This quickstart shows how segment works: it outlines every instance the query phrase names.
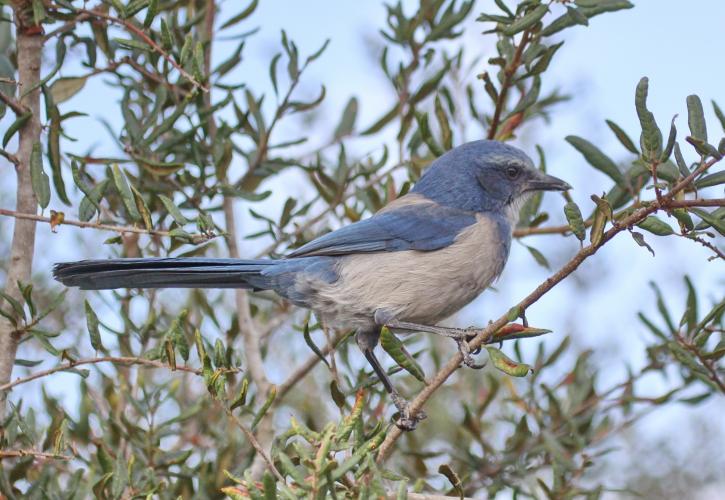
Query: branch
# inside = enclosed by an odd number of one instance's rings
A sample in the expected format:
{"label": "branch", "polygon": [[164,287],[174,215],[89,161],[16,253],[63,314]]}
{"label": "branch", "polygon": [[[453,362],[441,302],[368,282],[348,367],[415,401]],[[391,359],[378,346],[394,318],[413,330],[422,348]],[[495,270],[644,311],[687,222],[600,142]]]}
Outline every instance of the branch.
{"label": "branch", "polygon": [[195,86],[207,94],[210,90],[197,80],[190,74],[169,54],[154,41],[141,29],[130,22],[105,13],[97,10],[78,9],[78,12],[102,19],[121,26],[137,36],[155,52],[160,55],[175,68],[182,76],[188,80]]}
{"label": "branch", "polygon": [[[637,209],[629,216],[617,222],[615,226],[604,232],[598,244],[591,244],[583,248],[567,263],[557,272],[551,276],[511,309],[522,313],[539,299],[576,270],[585,260],[593,255],[605,244],[621,232],[640,222],[653,213],[661,209],[671,209],[675,195],[686,188],[699,176],[719,160],[713,159],[703,163],[689,175],[677,184],[664,196],[659,200]],[[410,404],[410,411],[415,414],[445,381],[456,371],[460,368],[464,357],[458,351],[436,374]],[[509,319],[507,313],[481,330],[469,344],[470,349],[474,350],[488,341],[493,334],[507,323]],[[397,427],[392,427],[379,449],[377,463],[381,464],[385,462],[403,431]]]}
{"label": "branch", "polygon": [[69,460],[73,458],[72,456],[43,452],[32,450],[0,450],[0,460],[8,458],[16,458],[30,456],[37,458],[44,459],[48,459]]}
{"label": "branch", "polygon": [[[132,226],[123,226],[73,220],[63,218],[62,222],[43,216],[30,213],[22,213],[7,209],[0,208],[0,215],[14,218],[24,220],[47,223],[54,227],[62,225],[76,226],[82,228],[89,228],[116,232],[120,234],[129,233],[144,234],[163,237],[171,237],[170,231],[161,230],[149,230]],[[210,238],[206,236],[197,234],[192,234],[195,244],[197,236],[204,241]]]}
{"label": "branch", "polygon": [[495,103],[494,113],[489,128],[487,138],[491,140],[496,138],[501,116],[506,104],[506,100],[509,90],[513,83],[513,78],[521,62],[524,49],[529,40],[529,31],[525,30],[522,35],[521,41],[516,49],[512,62],[504,69],[505,76],[501,86],[501,90]]}
{"label": "branch", "polygon": [[252,432],[244,426],[240,420],[236,417],[230,409],[225,406],[224,408],[226,413],[236,426],[243,432],[250,442],[250,443],[265,462],[268,468],[283,485],[286,484],[284,477],[275,466],[273,462]]}
{"label": "branch", "polygon": [[720,207],[725,206],[725,198],[717,198],[715,199],[704,199],[682,200],[672,200],[667,203],[667,208],[677,208],[700,207]]}
{"label": "branch", "polygon": [[[82,365],[95,364],[106,362],[122,365],[142,365],[155,368],[165,368],[174,371],[169,364],[159,361],[136,357],[121,357],[105,356],[107,357],[90,358],[78,360],[57,366],[46,370],[40,371],[23,378],[19,378],[14,381],[0,385],[0,391],[5,391],[22,384],[60,372],[75,368]],[[176,366],[175,370],[201,375],[202,370],[187,366]],[[240,370],[232,369],[235,372]]]}
{"label": "branch", "polygon": [[[18,85],[31,90],[20,97],[19,105],[32,114],[19,131],[16,169],[16,211],[20,213],[35,213],[37,209],[37,200],[32,185],[30,167],[30,161],[34,145],[40,142],[41,129],[40,89],[36,88],[40,78],[40,71],[44,40],[36,26],[31,29],[23,24],[26,17],[22,5],[13,4],[16,23],[16,51],[18,66]],[[4,288],[6,295],[20,301],[23,297],[16,283],[30,283],[35,244],[36,222],[31,220],[17,220],[14,225]],[[19,338],[12,324],[5,318],[0,318],[0,386],[10,381],[15,361]],[[4,418],[7,393],[0,389],[0,419]]]}
{"label": "branch", "polygon": [[0,100],[4,102],[7,106],[11,108],[15,114],[19,116],[24,114],[28,112],[28,109],[13,98],[0,91]]}

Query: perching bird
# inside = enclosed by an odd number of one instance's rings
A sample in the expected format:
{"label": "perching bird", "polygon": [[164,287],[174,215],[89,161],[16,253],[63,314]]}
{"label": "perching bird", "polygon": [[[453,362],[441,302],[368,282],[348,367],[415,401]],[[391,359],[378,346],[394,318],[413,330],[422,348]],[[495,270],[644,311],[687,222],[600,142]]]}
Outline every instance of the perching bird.
{"label": "perching bird", "polygon": [[398,394],[373,352],[384,325],[394,330],[431,332],[454,337],[467,365],[475,366],[466,342],[466,331],[434,326],[472,301],[500,275],[508,257],[513,230],[517,223],[521,206],[532,192],[571,189],[566,182],[535,169],[529,157],[517,148],[498,142],[481,140],[461,145],[435,160],[409,193],[393,201],[371,217],[326,234],[291,252],[286,258],[254,260],[199,258],[148,258],[93,260],[56,264],[54,277],[66,285],[89,289],[142,288],[243,288],[255,290],[273,290],[296,305],[311,309],[324,324],[335,329],[355,329],[357,343],[390,395],[399,412],[398,426],[411,430],[424,415],[411,415],[407,401]]}

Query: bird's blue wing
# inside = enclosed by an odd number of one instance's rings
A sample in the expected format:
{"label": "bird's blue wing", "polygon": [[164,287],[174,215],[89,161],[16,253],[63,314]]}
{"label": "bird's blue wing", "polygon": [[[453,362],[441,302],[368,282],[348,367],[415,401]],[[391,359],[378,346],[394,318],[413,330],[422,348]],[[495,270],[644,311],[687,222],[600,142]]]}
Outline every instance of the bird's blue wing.
{"label": "bird's blue wing", "polygon": [[288,257],[320,256],[325,255],[329,256],[376,252],[409,250],[430,251],[443,248],[453,243],[462,230],[476,222],[475,214],[431,203],[398,206],[379,212],[369,219],[363,220],[324,235],[291,252]]}

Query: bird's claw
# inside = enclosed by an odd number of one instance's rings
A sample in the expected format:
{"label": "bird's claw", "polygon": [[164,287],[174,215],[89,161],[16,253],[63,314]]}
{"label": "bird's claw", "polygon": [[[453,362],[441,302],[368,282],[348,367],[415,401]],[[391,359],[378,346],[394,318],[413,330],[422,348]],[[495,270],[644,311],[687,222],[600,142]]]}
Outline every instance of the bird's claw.
{"label": "bird's claw", "polygon": [[410,403],[397,392],[391,393],[391,398],[398,411],[398,417],[395,423],[397,427],[404,431],[413,431],[419,422],[428,416],[421,410],[419,410],[413,415],[410,409]]}
{"label": "bird's claw", "polygon": [[[468,367],[474,369],[481,369],[485,367],[486,363],[477,363],[472,355],[472,352],[468,343],[468,339],[473,337],[464,337],[455,340],[458,346],[459,351],[463,357],[463,364]],[[480,347],[473,352],[476,354],[480,351]]]}

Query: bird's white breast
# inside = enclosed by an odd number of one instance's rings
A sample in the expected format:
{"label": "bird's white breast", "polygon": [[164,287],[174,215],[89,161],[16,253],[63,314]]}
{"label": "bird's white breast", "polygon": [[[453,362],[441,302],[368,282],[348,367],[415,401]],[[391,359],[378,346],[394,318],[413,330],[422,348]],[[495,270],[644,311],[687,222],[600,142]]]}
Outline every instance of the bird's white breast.
{"label": "bird's white breast", "polygon": [[497,222],[484,214],[479,214],[476,222],[460,233],[453,244],[443,249],[428,252],[416,251],[403,251],[352,255],[342,259],[338,268],[339,277],[336,282],[319,288],[313,308],[327,321],[336,323],[337,327],[366,328],[372,326],[372,316],[377,309],[382,309],[399,320],[432,325],[451,315],[473,300],[495,280],[503,269],[508,253],[508,228],[502,229]]}

